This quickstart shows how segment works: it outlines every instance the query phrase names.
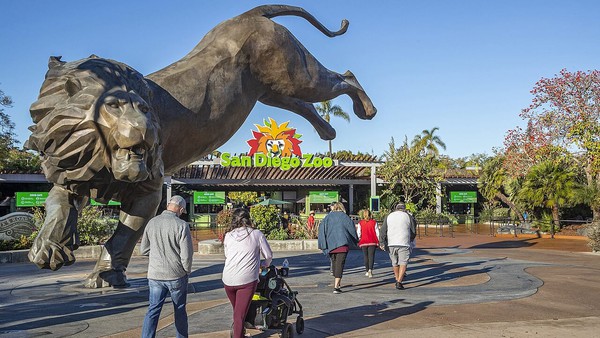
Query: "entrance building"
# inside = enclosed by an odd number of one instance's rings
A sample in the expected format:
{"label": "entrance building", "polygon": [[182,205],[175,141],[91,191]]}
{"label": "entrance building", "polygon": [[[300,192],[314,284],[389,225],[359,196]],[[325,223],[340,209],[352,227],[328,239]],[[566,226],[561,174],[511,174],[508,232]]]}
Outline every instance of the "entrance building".
{"label": "entrance building", "polygon": [[[377,196],[377,187],[384,182],[376,177],[376,169],[383,164],[370,155],[361,155],[346,159],[335,159],[333,166],[326,168],[307,168],[301,167],[285,170],[275,167],[222,167],[218,158],[208,158],[194,163],[181,169],[178,173],[167,179],[167,196],[178,185],[185,185],[186,190],[201,191],[254,191],[269,198],[289,202],[282,207],[296,214],[302,214],[306,212],[308,203],[308,209],[324,211],[329,203],[320,203],[315,198],[311,201],[311,193],[320,192],[337,192],[339,199],[346,207],[349,213],[355,213],[361,208],[367,208],[371,196]],[[201,211],[210,210],[211,206],[200,206]]]}
{"label": "entrance building", "polygon": [[[310,194],[316,192],[336,192],[350,214],[354,214],[360,209],[370,207],[371,198],[379,195],[385,182],[377,177],[377,168],[384,163],[371,155],[356,155],[346,158],[335,158],[333,166],[326,168],[305,168],[301,167],[284,170],[274,167],[222,167],[218,158],[209,157],[182,168],[174,175],[165,177],[165,199],[176,191],[188,192],[191,199],[191,192],[224,192],[224,196],[230,191],[254,191],[273,199],[290,202],[281,207],[295,214],[304,214],[307,210],[307,196],[309,205],[308,209],[325,211],[329,203],[314,203],[310,201]],[[438,212],[445,211],[456,214],[478,214],[481,197],[477,191],[477,172],[466,170],[449,170],[444,173],[445,179],[439,184],[438,189],[441,194],[436,202]],[[0,173],[0,216],[20,209],[14,198],[17,192],[48,192],[52,186],[41,173],[35,174]],[[228,199],[224,198],[223,202],[200,204],[196,204],[193,213],[215,213],[222,209]]]}

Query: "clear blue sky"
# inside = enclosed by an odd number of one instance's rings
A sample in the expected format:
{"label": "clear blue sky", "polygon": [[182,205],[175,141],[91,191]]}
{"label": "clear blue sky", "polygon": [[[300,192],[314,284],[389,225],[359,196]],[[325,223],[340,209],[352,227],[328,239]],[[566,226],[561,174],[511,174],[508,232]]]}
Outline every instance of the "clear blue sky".
{"label": "clear blue sky", "polygon": [[[353,71],[378,109],[378,115],[372,121],[362,121],[352,114],[350,123],[335,118],[331,121],[339,136],[332,142],[334,150],[348,149],[380,155],[386,150],[392,137],[400,144],[406,135],[410,140],[424,129],[440,128],[437,134],[447,145],[446,155],[455,158],[477,153],[491,154],[493,147],[501,147],[506,131],[524,123],[517,114],[531,102],[530,90],[541,77],[554,77],[563,67],[570,71],[600,69],[600,1],[556,0],[449,1],[445,0],[413,1],[366,1],[362,0],[308,1],[289,0],[281,3],[302,6],[332,30],[338,29],[342,18],[350,21],[349,31],[341,37],[327,38],[299,17],[282,17],[275,20],[287,27],[326,67],[337,72]],[[64,61],[73,61],[94,54],[126,63],[144,74],[156,71],[179,59],[192,49],[209,30],[220,22],[266,2],[250,0],[188,1],[40,1],[4,1],[0,7],[0,88],[14,100],[13,108],[6,109],[15,123],[18,139],[22,142],[28,138],[31,121],[28,110],[31,103],[35,101],[46,71],[48,56],[61,54]],[[218,150],[237,153],[246,152],[254,125],[269,116],[280,122],[288,121],[303,135],[301,148],[304,153],[327,152],[327,143],[319,138],[308,123],[292,113],[257,104],[245,123],[231,140]],[[333,101],[351,113],[351,101],[345,95]]]}

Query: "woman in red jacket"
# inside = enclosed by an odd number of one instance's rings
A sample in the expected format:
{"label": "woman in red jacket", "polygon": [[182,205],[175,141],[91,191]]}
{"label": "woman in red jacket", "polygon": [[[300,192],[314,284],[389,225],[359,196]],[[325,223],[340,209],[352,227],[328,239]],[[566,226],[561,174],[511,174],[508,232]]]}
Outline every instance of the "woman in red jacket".
{"label": "woman in red jacket", "polygon": [[371,278],[374,262],[374,258],[376,249],[379,245],[379,229],[376,221],[372,218],[372,214],[370,210],[366,209],[359,212],[361,219],[357,227],[357,233],[359,237],[359,245],[363,251],[365,268],[366,270],[365,276]]}

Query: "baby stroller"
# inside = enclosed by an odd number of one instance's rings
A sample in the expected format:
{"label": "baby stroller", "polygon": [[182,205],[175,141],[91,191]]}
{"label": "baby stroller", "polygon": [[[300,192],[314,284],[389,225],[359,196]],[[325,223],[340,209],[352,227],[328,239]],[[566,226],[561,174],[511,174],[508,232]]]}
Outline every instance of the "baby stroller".
{"label": "baby stroller", "polygon": [[292,290],[283,278],[288,276],[289,268],[285,267],[279,269],[272,265],[261,272],[257,289],[252,301],[245,321],[256,328],[263,330],[270,329],[281,329],[281,338],[290,338],[294,336],[292,324],[287,322],[287,317],[293,314],[298,314],[296,321],[296,332],[301,335],[304,330],[304,323],[302,306],[297,298],[298,292]]}

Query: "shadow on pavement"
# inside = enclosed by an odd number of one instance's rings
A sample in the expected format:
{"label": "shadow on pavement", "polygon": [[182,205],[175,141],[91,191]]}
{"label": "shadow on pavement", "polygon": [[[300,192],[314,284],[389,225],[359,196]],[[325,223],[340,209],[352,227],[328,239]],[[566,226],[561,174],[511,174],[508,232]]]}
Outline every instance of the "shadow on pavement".
{"label": "shadow on pavement", "polygon": [[[47,294],[66,287],[75,290],[79,287],[83,290],[90,290],[84,288],[80,281],[72,282],[63,282],[59,282],[46,285],[39,285],[13,289],[12,292],[21,292],[30,294],[29,300],[23,303],[10,305],[10,313],[3,314],[0,318],[0,327],[2,331],[12,331],[31,330],[76,322],[84,322],[89,319],[108,317],[129,312],[135,309],[147,307],[147,292],[139,292],[139,290],[133,290],[96,289],[100,290],[83,297],[79,293],[75,295],[67,293],[63,296]],[[19,321],[19,324],[11,324]]]}
{"label": "shadow on pavement", "polygon": [[395,299],[387,302],[369,305],[365,305],[347,308],[342,310],[323,313],[319,316],[305,320],[305,325],[307,329],[310,337],[327,337],[333,335],[338,335],[358,330],[389,321],[394,320],[400,317],[419,312],[425,309],[434,302],[426,301],[401,307],[395,305],[398,303],[403,303],[404,299]]}
{"label": "shadow on pavement", "polygon": [[491,249],[514,248],[523,248],[535,246],[537,243],[533,242],[531,238],[526,239],[522,239],[508,240],[494,242],[484,243],[472,246],[469,248],[478,249]]}

